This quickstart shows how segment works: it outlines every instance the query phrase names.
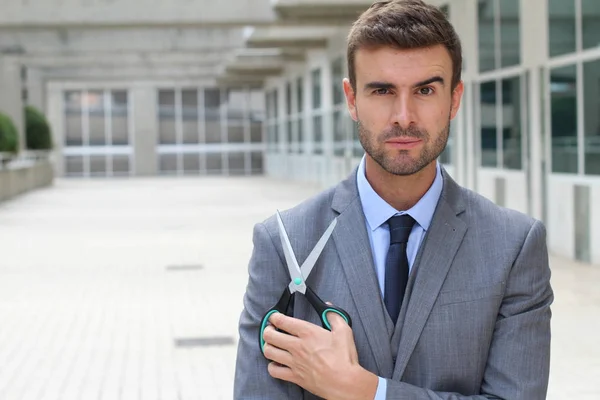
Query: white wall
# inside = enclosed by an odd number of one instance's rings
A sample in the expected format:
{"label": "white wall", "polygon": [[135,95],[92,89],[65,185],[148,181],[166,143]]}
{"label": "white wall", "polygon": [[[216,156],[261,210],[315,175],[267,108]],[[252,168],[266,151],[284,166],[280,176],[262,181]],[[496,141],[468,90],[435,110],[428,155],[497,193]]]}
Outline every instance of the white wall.
{"label": "white wall", "polygon": [[575,258],[574,229],[573,211],[574,203],[574,193],[572,180],[567,177],[550,176],[548,180],[548,191],[547,195],[549,200],[548,205],[548,221],[546,225],[548,230],[548,245],[551,251],[564,257],[571,258]]}
{"label": "white wall", "polygon": [[594,264],[600,264],[600,178],[592,178],[584,177],[576,178],[566,175],[552,174],[548,181],[548,220],[547,224],[548,232],[548,242],[550,250],[559,255],[570,258],[576,258],[574,207],[574,185],[588,186],[590,190],[589,208],[590,246],[590,261]]}

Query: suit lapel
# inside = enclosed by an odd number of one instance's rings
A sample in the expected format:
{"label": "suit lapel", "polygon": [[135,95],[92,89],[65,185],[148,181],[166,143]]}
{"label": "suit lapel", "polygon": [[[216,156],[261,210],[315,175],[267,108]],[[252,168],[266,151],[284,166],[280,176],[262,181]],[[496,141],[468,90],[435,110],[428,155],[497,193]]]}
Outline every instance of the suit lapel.
{"label": "suit lapel", "polygon": [[356,170],[348,180],[341,183],[336,190],[331,207],[339,213],[337,226],[332,234],[342,265],[358,314],[357,316],[365,330],[369,344],[381,376],[388,378],[392,376],[393,368],[391,345],[382,302],[371,249],[363,212],[355,182]]}
{"label": "suit lapel", "polygon": [[394,372],[394,379],[399,380],[402,376],[435,302],[456,254],[467,230],[466,224],[456,216],[464,210],[459,186],[444,172],[444,189],[424,242],[420,261],[416,267],[416,274],[405,316],[398,351],[398,357]]}

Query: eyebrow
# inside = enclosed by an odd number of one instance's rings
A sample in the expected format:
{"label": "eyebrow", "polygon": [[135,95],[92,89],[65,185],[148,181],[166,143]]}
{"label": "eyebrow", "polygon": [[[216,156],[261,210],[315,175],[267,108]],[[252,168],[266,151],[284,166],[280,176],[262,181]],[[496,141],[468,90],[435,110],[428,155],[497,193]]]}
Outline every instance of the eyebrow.
{"label": "eyebrow", "polygon": [[[364,88],[365,90],[372,89],[394,89],[397,87],[391,83],[378,81],[368,82],[370,83],[365,84]],[[413,85],[413,88],[416,88],[428,85],[437,82],[439,82],[443,87],[444,83],[444,79],[440,76],[435,76],[419,82],[418,82]]]}
{"label": "eyebrow", "polygon": [[417,83],[412,87],[416,87],[415,88],[424,86],[428,85],[432,83],[439,82],[443,87],[444,83],[444,79],[440,76],[435,76]]}
{"label": "eyebrow", "polygon": [[375,82],[370,82],[366,84],[365,84],[364,88],[365,90],[372,89],[395,89],[396,87],[395,85],[390,83],[385,82],[373,81]]}

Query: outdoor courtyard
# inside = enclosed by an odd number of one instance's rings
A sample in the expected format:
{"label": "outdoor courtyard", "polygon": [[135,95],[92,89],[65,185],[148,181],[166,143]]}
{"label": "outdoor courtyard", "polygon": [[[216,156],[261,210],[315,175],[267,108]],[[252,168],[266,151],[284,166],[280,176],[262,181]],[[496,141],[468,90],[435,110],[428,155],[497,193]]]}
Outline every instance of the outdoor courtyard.
{"label": "outdoor courtyard", "polygon": [[[260,177],[223,178],[219,177],[155,178],[80,180],[57,179],[53,187],[36,191],[0,204],[0,370],[0,400],[61,400],[232,399],[238,321],[247,277],[247,264],[252,248],[252,227],[276,211],[288,208],[317,192],[318,186]],[[553,343],[549,399],[600,399],[600,347],[597,342],[600,329],[600,266],[585,265],[552,257],[553,283],[556,298],[553,308]]]}

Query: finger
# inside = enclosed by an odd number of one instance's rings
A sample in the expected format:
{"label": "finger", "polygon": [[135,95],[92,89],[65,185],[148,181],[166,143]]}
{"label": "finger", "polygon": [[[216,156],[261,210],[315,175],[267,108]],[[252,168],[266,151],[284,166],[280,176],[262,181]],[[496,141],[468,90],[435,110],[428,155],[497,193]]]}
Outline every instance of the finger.
{"label": "finger", "polygon": [[348,326],[346,321],[342,316],[335,312],[331,311],[330,311],[326,313],[326,317],[331,327],[332,331],[337,330],[344,329]]}
{"label": "finger", "polygon": [[302,337],[305,332],[309,329],[311,324],[305,321],[291,317],[285,315],[280,313],[275,313],[269,318],[269,322],[274,325],[277,329],[282,330],[294,336],[298,337]]}
{"label": "finger", "polygon": [[275,362],[271,362],[268,366],[268,371],[270,375],[274,378],[294,383],[296,383],[295,375],[291,369],[287,367],[279,365]]}
{"label": "finger", "polygon": [[294,347],[299,339],[292,335],[282,332],[277,331],[274,327],[270,325],[264,331],[263,336],[263,340],[267,343],[276,347],[290,352]]}
{"label": "finger", "polygon": [[290,367],[292,366],[293,358],[291,354],[287,351],[281,349],[275,346],[267,343],[264,347],[264,356],[268,359],[277,363],[283,366]]}

